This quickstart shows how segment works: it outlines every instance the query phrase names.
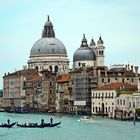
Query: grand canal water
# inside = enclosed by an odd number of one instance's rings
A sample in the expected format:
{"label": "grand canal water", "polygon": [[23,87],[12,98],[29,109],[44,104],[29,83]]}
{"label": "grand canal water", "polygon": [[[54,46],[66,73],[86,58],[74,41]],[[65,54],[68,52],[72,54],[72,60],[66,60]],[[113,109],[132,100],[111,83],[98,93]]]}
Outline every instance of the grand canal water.
{"label": "grand canal water", "polygon": [[0,128],[0,140],[140,140],[140,122],[137,122],[136,125],[133,125],[133,122],[125,122],[106,119],[102,118],[98,118],[93,116],[94,120],[93,122],[80,122],[79,120],[80,116],[78,117],[73,116],[69,115],[55,114],[51,115],[45,114],[24,114],[4,113],[0,113],[0,123],[5,122],[9,119],[13,122],[18,121],[19,123],[32,122],[38,122],[38,124],[43,117],[46,122],[49,122],[51,117],[53,117],[55,123],[56,122],[61,121],[62,123],[61,125],[53,128],[20,128],[16,126],[12,128]]}

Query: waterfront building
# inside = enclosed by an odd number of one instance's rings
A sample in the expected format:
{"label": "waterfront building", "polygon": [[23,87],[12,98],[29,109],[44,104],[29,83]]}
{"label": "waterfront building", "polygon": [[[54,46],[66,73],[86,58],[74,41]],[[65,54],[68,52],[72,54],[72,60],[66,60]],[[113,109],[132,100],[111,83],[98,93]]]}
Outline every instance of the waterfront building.
{"label": "waterfront building", "polygon": [[[109,70],[107,66],[105,66],[104,59],[104,54],[105,49],[103,41],[100,35],[98,42],[97,40],[97,46],[93,39],[91,41],[89,47],[87,41],[84,34],[83,37],[80,48],[78,48],[75,52],[73,56],[73,70],[70,72],[71,76],[71,80],[73,84],[72,92],[72,96],[73,102],[82,101],[84,101],[85,105],[83,104],[79,105],[80,102],[76,105],[73,104],[73,105],[75,109],[73,110],[80,110],[78,111],[82,113],[82,112],[96,114],[102,113],[101,109],[101,105],[98,105],[96,109],[98,110],[94,111],[93,112],[93,108],[91,104],[91,90],[93,91],[100,87],[107,85],[105,84],[118,83],[128,83],[132,85],[137,86],[140,80],[140,74],[138,74],[138,68],[137,66],[123,65],[115,65],[110,69]],[[103,109],[103,114],[108,114],[114,117],[114,112],[115,106],[114,102],[116,97],[116,93],[112,91],[113,95],[111,99],[109,95],[110,102],[105,112]],[[104,106],[104,102],[103,104],[101,103],[103,107]],[[113,104],[113,105],[110,104],[114,103]],[[94,82],[93,84],[91,83]]]}
{"label": "waterfront building", "polygon": [[137,90],[137,87],[135,86],[133,86],[127,83],[110,83],[112,84],[108,84],[102,87],[100,87],[94,90],[92,90],[92,101],[91,105],[92,110],[92,114],[96,114],[107,115],[112,118],[116,117],[115,116],[115,111],[117,107],[116,100],[117,96],[119,96],[119,94],[123,94],[127,92],[133,92]]}
{"label": "waterfront building", "polygon": [[14,110],[19,108],[23,108],[27,105],[25,104],[26,102],[25,93],[25,89],[23,88],[25,84],[26,78],[33,77],[31,76],[36,75],[39,73],[34,69],[22,69],[24,70],[20,70],[12,73],[5,74],[3,77],[3,105],[4,109],[12,109],[14,112]]}
{"label": "waterfront building", "polygon": [[56,97],[56,75],[55,75],[48,71],[45,70],[41,72],[43,74],[29,78],[27,80],[24,87],[26,95],[26,99],[27,109],[31,111],[45,112],[50,110],[52,111],[56,111],[56,103],[55,105]]}
{"label": "waterfront building", "polygon": [[57,89],[56,100],[57,98],[56,103],[57,103],[56,105],[57,111],[62,112],[69,112],[70,108],[69,109],[70,105],[70,99],[69,101],[70,97],[69,87],[70,75],[68,74],[65,74],[61,75],[59,79],[56,81],[57,85],[56,84]]}
{"label": "waterfront building", "polygon": [[[67,57],[67,51],[63,43],[55,37],[55,33],[53,27],[53,25],[48,16],[48,19],[44,26],[42,33],[42,37],[33,45],[30,52],[30,56],[28,62],[28,70],[24,70],[18,71],[14,73],[3,76],[4,86],[3,105],[6,109],[7,107],[12,108],[26,108],[30,110],[41,111],[48,111],[46,110],[56,111],[54,110],[74,113],[76,110],[79,113],[97,114],[99,113],[108,114],[114,117],[114,112],[115,104],[112,104],[117,96],[116,89],[112,89],[112,95],[109,96],[109,90],[102,93],[108,95],[102,97],[100,94],[101,99],[97,98],[95,99],[96,103],[101,103],[95,106],[98,108],[93,107],[92,101],[94,104],[93,97],[97,97],[92,95],[94,91],[99,90],[98,88],[105,86],[112,83],[127,83],[134,86],[138,86],[140,81],[140,75],[138,72],[138,66],[122,65],[115,65],[109,69],[105,64],[105,49],[104,42],[100,36],[96,44],[93,39],[93,37],[89,45],[84,33],[81,43],[80,48],[77,49],[73,55],[73,66],[72,70],[69,70],[69,61]],[[105,106],[106,104],[106,100],[108,100],[109,105]],[[107,107],[104,109],[102,108]]]}
{"label": "waterfront building", "polygon": [[28,68],[31,69],[36,69],[40,71],[45,69],[46,71],[47,69],[49,70],[56,73],[67,73],[69,70],[69,61],[67,57],[67,51],[64,45],[60,40],[55,37],[55,33],[53,27],[53,25],[48,16],[48,21],[45,23],[44,28],[42,32],[42,38],[36,41],[32,48],[31,49],[30,53],[30,57],[28,61]]}
{"label": "waterfront building", "polygon": [[130,66],[129,64],[127,65],[114,65],[111,69],[105,68],[107,69],[101,70],[99,71],[98,84],[99,87],[106,85],[104,84],[115,83],[126,82],[132,85],[137,86],[138,86],[138,85],[140,81],[140,74],[138,72],[138,66],[132,66],[134,65]]}
{"label": "waterfront building", "polygon": [[129,91],[130,92],[126,92],[124,93],[119,95],[116,99],[116,104],[115,117],[119,119],[126,119],[133,118],[133,117],[135,110],[140,108],[140,93]]}
{"label": "waterfront building", "polygon": [[49,73],[49,72],[45,70],[43,73],[44,73],[44,77],[43,75],[44,78],[42,82],[42,89],[43,97],[43,101],[42,105],[43,103],[43,108],[46,110],[52,111],[52,112],[56,111],[56,81],[57,75],[53,73]]}
{"label": "waterfront building", "polygon": [[42,107],[42,99],[43,101],[42,94],[42,77],[38,75],[37,76],[33,76],[33,77],[27,79],[25,83],[23,89],[24,87],[25,92],[26,102],[26,109],[29,111],[41,111]]}
{"label": "waterfront building", "polygon": [[72,112],[77,110],[79,114],[84,114],[86,113],[91,114],[91,90],[97,88],[97,76],[94,72],[94,71],[93,67],[82,67],[78,69],[76,69],[70,72],[70,74],[71,80],[70,78],[71,84],[71,94],[70,99],[71,97],[71,103],[73,100],[73,104],[71,104],[71,109],[73,106]]}

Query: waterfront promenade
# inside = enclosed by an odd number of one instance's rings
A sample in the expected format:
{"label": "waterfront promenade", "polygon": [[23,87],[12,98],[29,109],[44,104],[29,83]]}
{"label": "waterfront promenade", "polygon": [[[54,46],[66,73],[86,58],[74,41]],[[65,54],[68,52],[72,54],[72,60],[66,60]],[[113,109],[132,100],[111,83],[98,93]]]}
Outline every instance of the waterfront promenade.
{"label": "waterfront promenade", "polygon": [[0,113],[0,123],[5,122],[9,119],[13,122],[18,121],[19,123],[32,122],[36,122],[40,123],[40,122],[42,118],[46,121],[44,122],[49,122],[51,117],[53,117],[55,123],[61,121],[62,123],[61,125],[53,128],[20,128],[16,126],[12,128],[0,128],[0,140],[139,140],[140,136],[140,122],[136,122],[136,125],[133,125],[133,122],[111,120],[99,117],[94,117],[93,115],[94,121],[90,122],[80,122],[79,120],[80,116],[76,117],[72,115],[54,114],[23,114],[5,113],[1,112],[3,113]]}

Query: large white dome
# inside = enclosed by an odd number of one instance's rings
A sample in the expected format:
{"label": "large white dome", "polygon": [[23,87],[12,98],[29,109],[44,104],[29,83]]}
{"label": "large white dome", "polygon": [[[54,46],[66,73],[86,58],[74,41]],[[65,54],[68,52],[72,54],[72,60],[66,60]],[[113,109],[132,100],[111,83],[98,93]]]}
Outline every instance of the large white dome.
{"label": "large white dome", "polygon": [[35,42],[31,49],[30,53],[30,57],[28,61],[28,65],[29,69],[36,69],[40,71],[46,69],[56,73],[64,73],[68,72],[69,66],[69,61],[67,57],[67,53],[66,49],[64,45],[59,39],[55,38],[55,33],[54,31],[52,22],[49,19],[49,15],[48,17],[48,21],[45,23],[44,28],[42,32],[42,38],[41,38]]}
{"label": "large white dome", "polygon": [[42,56],[46,55],[44,56],[54,55],[54,56],[58,55],[63,56],[67,56],[67,52],[64,45],[61,41],[56,38],[48,37],[50,38],[44,37],[46,38],[42,38],[35,42],[35,43],[32,48],[30,52],[30,57],[38,56]]}

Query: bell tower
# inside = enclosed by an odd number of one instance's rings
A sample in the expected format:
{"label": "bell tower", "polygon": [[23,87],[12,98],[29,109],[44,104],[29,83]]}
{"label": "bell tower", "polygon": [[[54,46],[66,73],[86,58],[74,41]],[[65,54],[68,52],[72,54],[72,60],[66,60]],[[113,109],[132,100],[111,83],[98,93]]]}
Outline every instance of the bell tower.
{"label": "bell tower", "polygon": [[100,35],[98,42],[97,40],[96,56],[96,65],[99,66],[104,66],[105,65],[104,62],[104,56],[105,58],[104,54],[105,46],[104,48],[104,43]]}

